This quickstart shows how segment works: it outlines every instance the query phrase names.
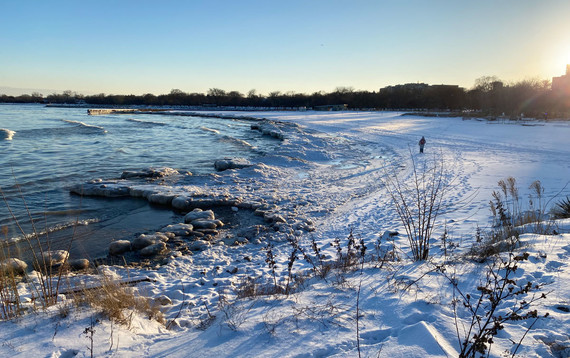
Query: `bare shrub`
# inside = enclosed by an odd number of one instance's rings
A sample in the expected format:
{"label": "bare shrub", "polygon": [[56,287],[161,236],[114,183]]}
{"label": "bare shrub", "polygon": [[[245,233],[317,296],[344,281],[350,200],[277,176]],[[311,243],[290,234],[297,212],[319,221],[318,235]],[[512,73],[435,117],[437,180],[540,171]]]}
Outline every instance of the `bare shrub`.
{"label": "bare shrub", "polygon": [[221,295],[218,302],[218,308],[224,315],[224,321],[229,328],[234,331],[237,331],[242,324],[246,321],[247,315],[253,307],[255,300],[248,307],[243,307],[239,301],[231,302],[231,303],[227,300],[225,296]]}
{"label": "bare shrub", "polygon": [[442,160],[425,161],[422,166],[415,161],[414,157],[410,151],[412,166],[412,177],[409,182],[405,182],[395,173],[385,175],[385,185],[391,198],[401,222],[405,229],[412,253],[414,261],[426,260],[429,256],[430,247],[429,242],[448,187],[445,178],[446,172]]}
{"label": "bare shrub", "polygon": [[548,316],[548,313],[542,316],[532,306],[539,300],[546,298],[546,294],[538,292],[543,286],[532,282],[519,283],[513,277],[521,263],[529,258],[528,252],[517,256],[510,251],[507,259],[499,257],[487,264],[484,280],[477,286],[476,292],[466,293],[458,287],[458,278],[453,275],[448,275],[444,266],[439,266],[438,270],[449,280],[453,287],[453,305],[457,338],[461,348],[460,357],[474,357],[479,354],[489,356],[493,341],[503,328],[505,323],[527,320],[533,321],[527,330],[518,342],[513,341],[512,355],[514,356],[526,334],[539,318]]}
{"label": "bare shrub", "polygon": [[312,270],[315,275],[325,280],[326,282],[326,277],[332,268],[332,264],[325,262],[325,258],[317,244],[314,238],[312,238],[311,245],[311,250],[314,254],[310,254],[308,250],[303,247],[296,238],[291,236],[292,237],[288,237],[289,244],[293,247],[294,251],[298,252],[305,261],[310,265]]}
{"label": "bare shrub", "polygon": [[352,228],[346,239],[346,246],[345,250],[343,250],[340,239],[335,239],[332,244],[336,249],[337,255],[336,260],[334,267],[339,269],[343,272],[347,271],[351,268],[364,261],[365,255],[367,248],[365,244],[363,239],[357,239],[353,234]]}

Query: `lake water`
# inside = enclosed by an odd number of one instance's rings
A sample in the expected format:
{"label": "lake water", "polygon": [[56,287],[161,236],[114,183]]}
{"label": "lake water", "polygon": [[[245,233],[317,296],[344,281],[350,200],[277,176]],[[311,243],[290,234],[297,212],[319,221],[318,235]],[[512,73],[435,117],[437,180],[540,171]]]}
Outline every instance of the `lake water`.
{"label": "lake water", "polygon": [[[59,108],[31,105],[1,104],[0,109],[0,186],[8,203],[0,204],[0,224],[2,239],[9,241],[23,237],[16,224],[17,220],[27,234],[34,232],[31,217],[37,232],[48,232],[51,248],[66,248],[71,234],[74,238],[71,255],[98,257],[106,254],[108,242],[114,239],[132,238],[134,234],[156,229],[173,221],[176,214],[169,210],[150,206],[145,200],[92,198],[70,195],[68,187],[95,178],[119,178],[123,170],[134,170],[150,167],[169,167],[198,174],[213,172],[213,161],[226,157],[241,157],[251,159],[273,149],[279,142],[250,129],[250,121],[181,116],[125,114],[115,115],[89,116],[85,108]],[[83,225],[73,225],[77,221]]]}

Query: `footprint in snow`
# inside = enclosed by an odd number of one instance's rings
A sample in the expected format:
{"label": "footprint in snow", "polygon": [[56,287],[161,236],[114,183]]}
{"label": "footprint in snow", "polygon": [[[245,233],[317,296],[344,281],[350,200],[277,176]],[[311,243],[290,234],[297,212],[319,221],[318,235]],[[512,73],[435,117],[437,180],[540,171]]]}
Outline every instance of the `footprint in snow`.
{"label": "footprint in snow", "polygon": [[566,264],[556,261],[549,261],[545,266],[546,270],[551,271],[556,271],[561,267],[565,265]]}
{"label": "footprint in snow", "polygon": [[372,345],[383,341],[390,336],[394,334],[392,329],[378,329],[380,330],[375,330],[361,333],[360,338],[363,343],[363,344]]}

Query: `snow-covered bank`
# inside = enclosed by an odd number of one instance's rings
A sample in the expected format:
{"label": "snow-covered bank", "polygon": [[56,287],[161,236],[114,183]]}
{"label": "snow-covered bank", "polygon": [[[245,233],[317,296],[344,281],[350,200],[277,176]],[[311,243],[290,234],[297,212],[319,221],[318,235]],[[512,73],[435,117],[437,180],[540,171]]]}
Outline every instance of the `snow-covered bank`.
{"label": "snow-covered bank", "polygon": [[[378,255],[375,246],[384,231],[402,231],[382,180],[395,166],[403,181],[411,175],[411,160],[421,163],[443,159],[451,188],[446,202],[451,205],[439,218],[434,237],[439,238],[445,227],[459,252],[468,250],[474,241],[477,227],[489,228],[489,201],[498,181],[509,176],[516,177],[524,201],[528,187],[535,179],[541,180],[547,199],[554,195],[564,197],[570,194],[569,122],[540,123],[535,127],[453,118],[402,117],[392,112],[238,112],[225,115],[259,117],[286,122],[278,127],[283,140],[279,148],[246,167],[204,176],[184,176],[162,180],[160,185],[130,186],[126,190],[157,198],[231,198],[232,205],[245,202],[254,203],[271,215],[279,215],[271,230],[253,232],[255,228],[226,234],[249,238],[241,244],[227,245],[223,239],[189,255],[173,254],[168,263],[155,270],[108,268],[119,276],[147,276],[153,280],[138,285],[139,292],[155,297],[166,297],[163,310],[170,329],[136,316],[130,330],[103,320],[95,325],[95,356],[210,357],[291,356],[295,357],[354,356],[371,356],[390,357],[457,356],[459,346],[451,301],[454,297],[451,285],[429,262],[411,263],[405,236],[395,235],[397,261],[368,263],[362,271],[333,272],[325,279],[309,276],[294,294],[237,299],[236,292],[250,279],[272,286],[273,274],[267,263],[267,242],[272,243],[277,279],[287,280],[287,265],[292,249],[286,239],[293,236],[309,251],[312,238],[329,260],[336,256],[335,239],[339,238],[344,248],[350,231],[367,245],[367,255]],[[530,357],[568,357],[570,350],[570,290],[565,283],[569,280],[570,236],[567,221],[560,221],[556,235],[522,234],[530,259],[522,264],[515,279],[546,285],[544,291],[553,291],[536,307],[541,314],[550,313],[550,317],[539,320],[525,338],[518,353]],[[12,322],[2,322],[0,355],[13,356],[89,357],[89,340],[82,333],[89,324],[90,312],[76,311],[62,319],[55,309],[28,315]],[[532,321],[510,322],[493,343],[494,357],[512,348],[511,339],[517,343]],[[482,266],[465,260],[452,265],[462,289],[468,290],[479,283]],[[294,272],[309,274],[312,266],[301,258],[294,263]],[[417,153],[417,142],[422,135],[427,139],[426,152],[422,157]],[[441,243],[434,239],[432,256],[442,257]],[[314,230],[296,230],[295,224],[314,223]]]}

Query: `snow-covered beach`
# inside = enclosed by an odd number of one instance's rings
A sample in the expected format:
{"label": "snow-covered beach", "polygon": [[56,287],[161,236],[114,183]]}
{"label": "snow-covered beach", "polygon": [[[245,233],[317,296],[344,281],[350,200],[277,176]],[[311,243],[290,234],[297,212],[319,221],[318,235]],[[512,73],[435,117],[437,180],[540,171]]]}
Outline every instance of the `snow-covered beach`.
{"label": "snow-covered beach", "polygon": [[[570,195],[570,146],[570,122],[551,121],[506,122],[442,117],[403,116],[394,112],[232,112],[223,115],[263,118],[260,130],[283,140],[274,151],[242,163],[243,167],[204,176],[167,176],[158,186],[119,181],[105,183],[105,190],[126,188],[152,201],[172,203],[175,198],[225,200],[235,216],[258,209],[266,220],[222,231],[214,241],[195,243],[191,254],[173,252],[164,265],[148,268],[102,267],[113,277],[146,277],[152,280],[136,284],[137,291],[160,302],[167,325],[134,314],[129,327],[116,325],[103,318],[91,325],[97,313],[71,307],[62,314],[66,301],[46,311],[33,312],[11,321],[2,322],[0,356],[88,357],[90,340],[84,329],[93,327],[94,356],[204,357],[255,357],[396,356],[401,357],[458,356],[464,316],[457,324],[451,302],[455,298],[452,284],[433,268],[442,262],[444,253],[440,239],[445,230],[457,256],[468,251],[475,242],[477,229],[490,230],[489,202],[499,180],[514,176],[520,187],[521,201],[526,203],[532,181],[541,180],[545,201],[557,197],[551,203]],[[547,297],[537,303],[538,313],[550,315],[537,321],[526,335],[531,319],[506,324],[493,343],[492,356],[499,356],[525,337],[516,353],[531,357],[570,357],[570,299],[568,258],[570,254],[570,221],[556,221],[556,235],[522,234],[520,239],[530,256],[516,273],[516,279],[541,284]],[[431,254],[433,261],[413,262],[409,255],[408,241],[385,186],[385,178],[395,173],[405,182],[411,175],[414,163],[443,162],[448,189],[445,209],[439,216],[434,231]],[[314,240],[328,261],[336,256],[335,238],[344,246],[350,232],[367,246],[367,255],[373,258],[379,239],[391,236],[383,233],[399,231],[393,238],[398,259],[382,265],[377,260],[341,273],[332,271],[324,279],[311,274],[311,263],[299,257],[292,269],[306,278],[294,293],[238,298],[236,292],[253,278],[261,286],[287,282],[289,257],[293,249],[287,238],[294,237],[309,251]],[[471,292],[479,283],[484,265],[463,259],[449,263],[463,290]],[[424,155],[417,154],[417,142],[422,135],[428,139]],[[266,263],[268,242],[272,245],[275,271]],[[379,250],[391,242],[382,241]]]}

